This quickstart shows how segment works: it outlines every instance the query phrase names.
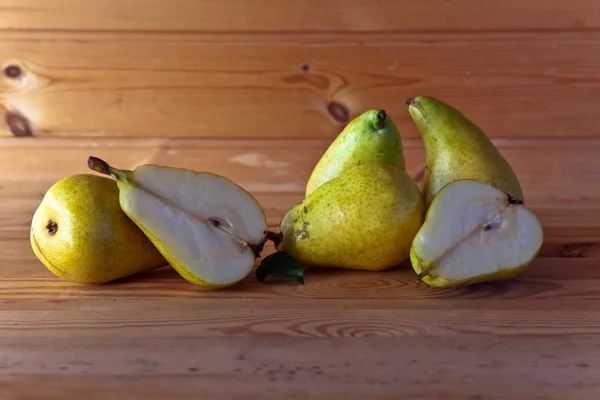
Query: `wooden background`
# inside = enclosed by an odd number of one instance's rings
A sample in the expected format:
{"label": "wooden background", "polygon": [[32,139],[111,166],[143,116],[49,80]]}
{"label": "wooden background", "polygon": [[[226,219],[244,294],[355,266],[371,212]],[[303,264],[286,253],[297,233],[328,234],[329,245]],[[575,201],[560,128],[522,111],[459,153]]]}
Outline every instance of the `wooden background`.
{"label": "wooden background", "polygon": [[[187,398],[204,393],[212,398],[390,398],[547,399],[599,399],[600,395],[600,133],[600,3],[596,0],[439,0],[307,1],[162,0],[84,1],[0,0],[0,398]],[[102,287],[69,284],[51,275],[34,256],[27,241],[31,217],[46,190],[64,175],[87,172],[86,157],[94,154],[123,169],[153,163],[212,171],[233,179],[256,196],[265,209],[272,230],[291,206],[300,200],[311,169],[345,123],[368,108],[384,108],[401,129],[409,173],[418,179],[425,165],[424,149],[403,102],[404,98],[430,94],[455,105],[487,132],[520,176],[528,205],[542,221],[546,237],[540,256],[523,276],[513,282],[445,291],[414,283],[414,273],[406,266],[382,273],[308,271],[305,285],[261,285],[252,277],[230,290],[204,293],[168,268]]]}

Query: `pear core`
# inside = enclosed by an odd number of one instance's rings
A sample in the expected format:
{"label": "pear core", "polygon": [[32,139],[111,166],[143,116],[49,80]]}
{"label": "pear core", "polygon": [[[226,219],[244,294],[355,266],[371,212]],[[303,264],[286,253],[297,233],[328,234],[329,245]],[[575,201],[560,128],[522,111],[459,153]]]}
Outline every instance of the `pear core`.
{"label": "pear core", "polygon": [[214,288],[231,286],[246,277],[252,270],[254,263],[266,240],[267,224],[263,209],[252,195],[229,179],[212,173],[195,171],[187,169],[154,165],[142,165],[131,171],[113,168],[104,161],[95,157],[89,157],[88,166],[95,171],[113,176],[118,182],[121,207],[125,212],[151,240],[161,253],[179,274],[191,283]]}
{"label": "pear core", "polygon": [[425,222],[414,239],[411,250],[411,257],[414,269],[426,283],[431,283],[438,279],[445,281],[444,285],[458,284],[473,281],[495,280],[512,277],[532,261],[541,247],[543,239],[543,231],[540,223],[533,213],[523,205],[522,201],[514,199],[498,189],[480,181],[472,180],[457,180],[443,188],[434,199],[426,215]]}

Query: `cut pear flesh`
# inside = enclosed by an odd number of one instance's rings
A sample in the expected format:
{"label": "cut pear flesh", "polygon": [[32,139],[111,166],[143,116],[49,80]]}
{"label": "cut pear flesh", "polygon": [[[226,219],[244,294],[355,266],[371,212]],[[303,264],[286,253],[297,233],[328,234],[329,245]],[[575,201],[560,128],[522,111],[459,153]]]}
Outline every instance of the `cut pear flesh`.
{"label": "cut pear flesh", "polygon": [[425,221],[414,240],[411,251],[411,259],[415,270],[424,281],[435,286],[452,286],[467,283],[507,279],[512,277],[532,261],[539,251],[543,241],[543,229],[535,215],[521,203],[516,201],[500,190],[480,181],[464,179],[455,181],[445,186],[435,197],[427,213]]}
{"label": "cut pear flesh", "polygon": [[122,171],[107,166],[110,173],[119,181],[121,208],[145,233],[174,268],[186,279],[195,284],[216,287],[230,286],[246,277],[252,270],[256,258],[266,240],[267,224],[263,209],[253,196],[232,181],[212,173],[152,165],[143,165],[132,171]]}

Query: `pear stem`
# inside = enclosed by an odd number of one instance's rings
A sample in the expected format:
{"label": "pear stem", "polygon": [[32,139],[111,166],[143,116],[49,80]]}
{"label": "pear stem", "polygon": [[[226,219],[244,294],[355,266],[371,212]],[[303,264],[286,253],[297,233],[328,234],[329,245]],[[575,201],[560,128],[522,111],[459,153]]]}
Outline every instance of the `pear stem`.
{"label": "pear stem", "polygon": [[409,106],[412,105],[416,104],[418,102],[413,98],[408,98],[404,100],[404,104],[409,105]]}
{"label": "pear stem", "polygon": [[376,118],[374,122],[374,126],[375,130],[379,130],[384,128],[387,115],[385,111],[386,110],[380,109],[378,113],[376,114]]}
{"label": "pear stem", "polygon": [[[108,175],[118,180],[124,180],[132,183],[124,172],[110,166],[108,163],[101,159],[96,157],[90,156],[88,159],[88,167],[93,170],[102,174]],[[257,258],[259,257],[264,245],[264,242],[258,245],[253,245],[240,238],[224,226],[215,218],[203,218],[194,215],[195,218],[216,228],[226,232],[230,235],[242,245],[251,249]],[[170,201],[150,191],[140,185],[140,189],[145,191],[153,195],[162,201],[173,206],[186,213],[188,212]]]}
{"label": "pear stem", "polygon": [[88,166],[90,169],[100,173],[111,176],[117,180],[117,177],[114,170],[108,163],[101,159],[96,157],[90,156],[88,159]]}
{"label": "pear stem", "polygon": [[423,270],[417,276],[416,282],[418,282],[422,280],[425,277],[429,275],[427,271]]}
{"label": "pear stem", "polygon": [[88,167],[93,170],[102,174],[108,175],[112,177],[117,180],[127,180],[127,176],[121,171],[110,166],[108,163],[101,159],[96,157],[90,156],[88,159]]}
{"label": "pear stem", "polygon": [[261,256],[261,252],[263,251],[264,245],[267,242],[265,241],[258,245],[253,245],[247,244],[247,245],[253,252],[255,256],[255,258],[260,258]]}
{"label": "pear stem", "polygon": [[512,196],[507,194],[507,201],[508,205],[517,205],[524,204],[524,201],[513,197]]}
{"label": "pear stem", "polygon": [[267,234],[267,239],[272,241],[274,244],[275,248],[278,248],[282,240],[283,236],[284,235],[280,232],[278,233],[276,232],[268,231]]}

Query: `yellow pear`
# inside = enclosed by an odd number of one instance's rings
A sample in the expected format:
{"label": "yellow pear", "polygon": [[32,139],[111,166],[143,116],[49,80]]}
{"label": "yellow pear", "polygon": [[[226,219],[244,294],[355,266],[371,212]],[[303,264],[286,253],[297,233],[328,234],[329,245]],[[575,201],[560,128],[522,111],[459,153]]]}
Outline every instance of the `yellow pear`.
{"label": "yellow pear", "polygon": [[304,265],[377,271],[388,269],[401,263],[408,259],[411,244],[423,221],[424,215],[424,207],[418,187],[411,177],[403,170],[395,166],[374,164],[364,164],[350,169],[339,177],[326,182],[288,212],[280,223],[280,242],[276,249],[287,252]]}
{"label": "yellow pear", "polygon": [[116,182],[107,178],[86,174],[64,177],[49,188],[33,216],[30,233],[30,241],[34,254],[49,270],[59,277],[72,282],[87,284],[101,284],[167,265],[168,263],[147,237],[121,209],[119,203],[119,192]]}

